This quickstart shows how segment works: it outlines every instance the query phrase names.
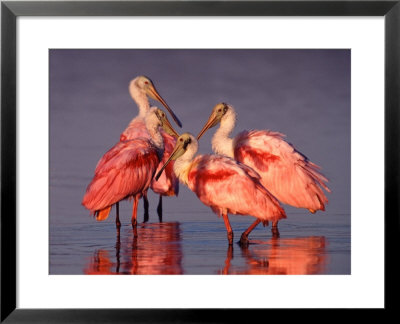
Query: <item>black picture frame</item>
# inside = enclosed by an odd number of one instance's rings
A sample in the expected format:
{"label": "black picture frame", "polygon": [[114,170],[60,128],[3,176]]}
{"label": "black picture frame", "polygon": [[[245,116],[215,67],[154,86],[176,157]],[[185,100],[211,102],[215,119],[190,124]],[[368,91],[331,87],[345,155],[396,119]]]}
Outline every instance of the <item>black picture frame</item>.
{"label": "black picture frame", "polygon": [[122,323],[133,322],[137,323],[152,322],[196,323],[205,322],[235,322],[243,315],[268,320],[271,314],[268,309],[118,309],[16,309],[16,236],[16,165],[17,161],[16,152],[16,46],[17,42],[16,19],[20,16],[383,16],[385,20],[385,215],[385,306],[383,310],[378,310],[378,316],[396,309],[398,279],[396,263],[400,224],[399,211],[399,151],[400,65],[400,0],[391,1],[316,1],[122,1],[2,1],[1,6],[1,322],[10,323],[64,323],[115,322]]}

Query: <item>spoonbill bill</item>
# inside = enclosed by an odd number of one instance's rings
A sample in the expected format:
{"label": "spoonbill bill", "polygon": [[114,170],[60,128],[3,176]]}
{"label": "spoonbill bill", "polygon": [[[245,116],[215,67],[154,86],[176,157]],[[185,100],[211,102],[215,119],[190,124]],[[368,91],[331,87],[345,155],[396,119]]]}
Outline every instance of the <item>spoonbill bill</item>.
{"label": "spoonbill bill", "polygon": [[[296,207],[308,209],[312,214],[319,210],[325,211],[325,205],[328,201],[322,189],[323,187],[327,192],[331,192],[326,184],[327,180],[320,172],[320,167],[313,163],[304,155],[283,139],[284,135],[280,133],[267,130],[259,130],[243,131],[233,138],[229,137],[236,124],[236,113],[233,107],[225,103],[219,103],[214,107],[208,120],[196,138],[201,138],[206,131],[220,123],[219,127],[212,138],[212,148],[215,153],[230,157],[254,169],[261,177],[260,182],[282,203]],[[276,220],[272,225],[272,232],[279,235]]]}
{"label": "spoonbill bill", "polygon": [[219,155],[201,155],[195,156],[198,150],[198,142],[192,134],[188,133],[183,133],[178,139],[174,150],[168,160],[157,174],[155,178],[157,180],[165,167],[171,160],[175,160],[174,171],[176,175],[182,183],[189,187],[205,205],[209,206],[216,214],[223,217],[227,233],[229,244],[232,245],[233,241],[233,232],[229,221],[228,214],[249,215],[256,217],[256,221],[241,235],[240,243],[244,245],[248,243],[248,235],[260,222],[277,221],[286,217],[285,212],[276,198],[271,195],[260,183],[260,176],[253,170],[245,165],[225,156]]}
{"label": "spoonbill bill", "polygon": [[[145,125],[151,138],[138,138],[130,140],[120,141],[105,154],[98,163],[93,178],[88,187],[81,203],[94,214],[97,220],[100,221],[107,219],[112,206],[122,200],[128,198],[133,198],[133,208],[131,222],[134,228],[137,223],[137,209],[138,201],[149,188],[152,179],[163,156],[164,146],[163,139],[158,128],[162,127],[167,132],[178,138],[178,135],[173,128],[163,111],[153,106],[146,115],[145,120]],[[119,218],[119,211],[117,205],[116,222],[117,230],[121,225]]]}
{"label": "spoonbill bill", "polygon": [[[182,127],[181,122],[158,92],[155,87],[151,79],[145,76],[138,76],[130,82],[129,91],[132,98],[136,103],[139,109],[139,115],[132,119],[132,120],[120,136],[120,141],[131,140],[139,137],[150,138],[145,125],[144,119],[150,108],[148,97],[158,101],[163,104],[179,127]],[[162,196],[177,196],[179,192],[179,183],[172,170],[172,164],[163,175],[159,182],[152,182],[150,188],[157,194],[159,194],[159,201],[157,211],[160,222],[162,221]],[[161,132],[164,142],[164,156],[162,161],[160,167],[168,158],[174,147],[176,142],[175,138],[162,130]],[[149,205],[146,192],[143,193],[144,206],[145,212],[144,219],[145,223],[149,219],[148,212]]]}

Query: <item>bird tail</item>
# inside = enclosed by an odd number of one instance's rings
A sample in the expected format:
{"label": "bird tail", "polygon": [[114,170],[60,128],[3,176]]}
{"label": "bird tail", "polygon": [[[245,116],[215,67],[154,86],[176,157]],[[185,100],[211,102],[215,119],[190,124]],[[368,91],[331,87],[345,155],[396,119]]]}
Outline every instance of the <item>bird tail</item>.
{"label": "bird tail", "polygon": [[97,221],[103,221],[107,219],[111,210],[111,206],[110,206],[100,210],[99,210],[95,212],[95,216]]}

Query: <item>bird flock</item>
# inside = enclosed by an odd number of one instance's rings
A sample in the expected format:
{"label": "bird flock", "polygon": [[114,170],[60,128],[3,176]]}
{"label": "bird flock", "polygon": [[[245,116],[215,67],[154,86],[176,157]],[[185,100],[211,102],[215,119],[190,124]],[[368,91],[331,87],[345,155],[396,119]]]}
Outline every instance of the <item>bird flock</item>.
{"label": "bird flock", "polygon": [[[249,245],[249,233],[260,223],[267,227],[271,221],[271,232],[274,237],[279,237],[278,221],[287,217],[281,203],[308,210],[313,213],[319,210],[324,211],[328,200],[324,192],[330,192],[327,185],[328,181],[320,171],[320,167],[310,161],[291,144],[284,140],[284,134],[267,130],[244,130],[235,137],[230,137],[235,127],[237,115],[232,105],[225,103],[216,104],[204,126],[196,137],[190,133],[186,132],[179,135],[168,120],[165,112],[158,108],[150,106],[149,98],[156,100],[164,106],[178,126],[183,127],[181,122],[156,89],[153,82],[146,76],[138,76],[130,82],[129,93],[138,106],[139,113],[121,134],[118,142],[101,157],[95,169],[93,179],[89,184],[83,197],[82,204],[99,221],[107,219],[114,204],[116,208],[116,228],[120,230],[119,201],[126,199],[133,200],[131,223],[135,229],[137,225],[137,210],[139,199],[143,197],[144,209],[144,223],[149,219],[149,206],[147,195],[149,189],[160,196],[157,211],[160,222],[162,221],[162,196],[179,196],[179,181],[193,191],[202,203],[209,207],[224,220],[229,245],[233,244],[233,231],[227,214],[246,215],[252,216],[257,219],[243,232],[238,243],[243,246]],[[212,149],[215,154],[197,155],[198,142],[206,131],[219,125],[212,138]]]}

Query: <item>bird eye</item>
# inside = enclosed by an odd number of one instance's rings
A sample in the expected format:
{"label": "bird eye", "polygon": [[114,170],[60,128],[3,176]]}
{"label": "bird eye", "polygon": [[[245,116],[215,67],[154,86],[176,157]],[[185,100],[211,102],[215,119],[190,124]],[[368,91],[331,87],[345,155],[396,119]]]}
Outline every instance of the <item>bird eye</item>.
{"label": "bird eye", "polygon": [[143,82],[146,84],[149,84],[149,82],[147,81]]}
{"label": "bird eye", "polygon": [[220,109],[222,108],[218,109],[218,113],[219,112],[223,111]]}
{"label": "bird eye", "polygon": [[183,140],[181,137],[180,139],[181,143]]}

